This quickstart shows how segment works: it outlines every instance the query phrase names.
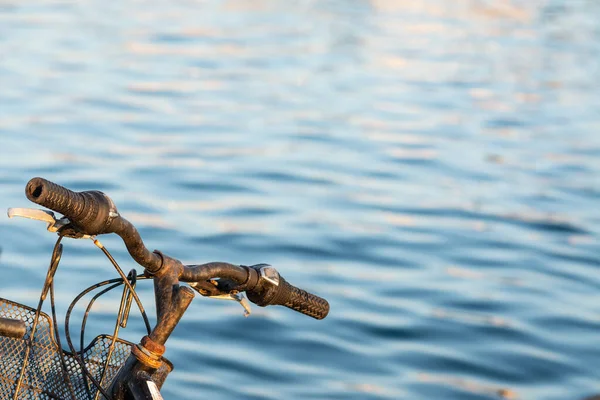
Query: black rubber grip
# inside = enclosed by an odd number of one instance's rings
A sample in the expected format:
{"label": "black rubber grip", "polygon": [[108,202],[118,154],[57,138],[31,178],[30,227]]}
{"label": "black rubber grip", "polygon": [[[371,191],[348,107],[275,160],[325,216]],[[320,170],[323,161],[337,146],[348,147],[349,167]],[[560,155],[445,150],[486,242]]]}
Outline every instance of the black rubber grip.
{"label": "black rubber grip", "polygon": [[29,200],[42,206],[62,214],[67,218],[84,233],[92,235],[103,233],[110,218],[110,212],[114,207],[111,201],[101,192],[96,191],[74,192],[59,185],[42,178],[37,177],[30,180],[26,187],[26,195]]}
{"label": "black rubber grip", "polygon": [[24,321],[20,320],[4,318],[0,318],[0,336],[12,338],[22,339],[26,332],[26,325]]}
{"label": "black rubber grip", "polygon": [[324,299],[313,294],[309,293],[290,284],[281,276],[276,294],[270,302],[271,305],[282,305],[289,308],[316,319],[320,320],[326,317],[329,312],[329,303]]}
{"label": "black rubber grip", "polygon": [[61,186],[42,178],[37,177],[30,180],[26,187],[26,195],[29,200],[50,209],[60,213],[70,218],[76,219],[83,215],[83,213],[86,208],[86,203],[82,194],[74,192]]}

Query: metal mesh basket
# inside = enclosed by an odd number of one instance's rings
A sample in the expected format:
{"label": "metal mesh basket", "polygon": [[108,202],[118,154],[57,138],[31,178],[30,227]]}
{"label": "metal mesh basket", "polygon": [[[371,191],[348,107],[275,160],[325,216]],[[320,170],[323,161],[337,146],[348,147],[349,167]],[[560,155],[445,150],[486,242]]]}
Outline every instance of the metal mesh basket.
{"label": "metal mesh basket", "polygon": [[[73,399],[88,399],[87,390],[94,396],[98,390],[92,385],[87,385],[80,365],[71,353],[60,349],[55,340],[52,322],[47,314],[41,313],[35,333],[33,342],[30,342],[36,310],[12,301],[0,298],[0,317],[24,320],[28,329],[23,339],[15,339],[0,336],[0,400],[13,399],[26,356],[28,360],[18,394],[18,399]],[[104,388],[108,388],[112,380],[126,360],[130,353],[131,343],[120,339],[116,340],[106,371],[104,367],[109,354],[109,348],[113,340],[112,336],[102,335],[95,338],[82,354],[86,367],[95,379],[102,382]],[[65,381],[60,352],[62,352],[69,380]]]}

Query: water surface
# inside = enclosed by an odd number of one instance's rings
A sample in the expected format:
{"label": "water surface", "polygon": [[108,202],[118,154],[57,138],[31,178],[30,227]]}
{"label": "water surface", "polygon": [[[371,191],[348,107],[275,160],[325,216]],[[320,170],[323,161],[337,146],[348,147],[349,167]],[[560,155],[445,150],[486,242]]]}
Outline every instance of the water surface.
{"label": "water surface", "polygon": [[[271,262],[290,282],[326,297],[331,302],[331,315],[321,323],[282,308],[258,308],[246,320],[236,304],[197,298],[169,342],[167,355],[177,366],[164,388],[165,399],[266,399],[578,399],[600,391],[600,302],[599,249],[600,95],[600,3],[593,1],[506,0],[344,1],[27,1],[3,0],[0,5],[0,209],[27,205],[23,190],[28,178],[40,175],[76,190],[100,189],[112,196],[123,214],[137,224],[148,245],[191,264],[219,260],[248,264]],[[55,238],[37,222],[0,219],[1,296],[35,305]],[[68,242],[57,280],[58,304],[62,313],[78,290],[116,274],[90,242]],[[110,331],[117,295],[97,306],[87,334]],[[120,242],[108,237],[103,241],[126,270],[134,267]],[[125,337],[137,342],[142,327],[134,322]],[[151,287],[140,284],[148,308],[152,311]]]}

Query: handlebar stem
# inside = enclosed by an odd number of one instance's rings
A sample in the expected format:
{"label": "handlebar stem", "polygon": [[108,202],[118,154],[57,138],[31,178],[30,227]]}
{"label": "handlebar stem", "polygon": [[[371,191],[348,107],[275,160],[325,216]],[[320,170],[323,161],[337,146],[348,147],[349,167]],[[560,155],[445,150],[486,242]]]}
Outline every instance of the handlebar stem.
{"label": "handlebar stem", "polygon": [[154,287],[157,312],[157,324],[150,334],[150,338],[155,342],[164,345],[170,335],[181,318],[194,297],[194,291],[186,286],[179,286],[179,276],[183,273],[184,267],[181,262],[173,258],[167,256],[157,251],[158,252],[152,253],[160,258],[162,267],[157,272],[154,276]]}

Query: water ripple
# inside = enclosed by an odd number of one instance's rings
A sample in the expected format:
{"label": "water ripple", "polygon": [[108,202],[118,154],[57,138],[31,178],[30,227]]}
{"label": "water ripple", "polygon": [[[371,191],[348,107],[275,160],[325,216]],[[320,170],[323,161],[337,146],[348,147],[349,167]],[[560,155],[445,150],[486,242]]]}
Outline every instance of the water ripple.
{"label": "water ripple", "polygon": [[[22,190],[29,177],[44,176],[76,190],[96,189],[107,192],[139,229],[148,245],[190,263],[220,260],[243,264],[266,262],[275,265],[290,282],[327,297],[333,307],[327,320],[317,322],[278,307],[256,308],[247,320],[236,303],[197,298],[169,342],[167,355],[177,366],[164,388],[164,397],[187,399],[196,397],[262,399],[579,399],[599,392],[598,309],[600,218],[596,214],[598,200],[600,87],[597,77],[599,8],[595,2],[456,1],[249,2],[237,0],[144,4],[137,2],[112,3],[33,0],[27,3],[10,0],[0,3],[0,208],[28,205]],[[42,284],[54,238],[37,222],[0,219],[0,266],[3,272],[2,295],[33,305]],[[65,308],[75,291],[113,274],[91,243],[67,241],[58,279],[58,309]],[[116,298],[100,304],[89,330],[101,332],[110,324]],[[102,239],[126,268],[133,266],[117,238]],[[150,312],[154,307],[150,285],[139,289]],[[139,341],[139,321],[132,323],[129,339]]]}

